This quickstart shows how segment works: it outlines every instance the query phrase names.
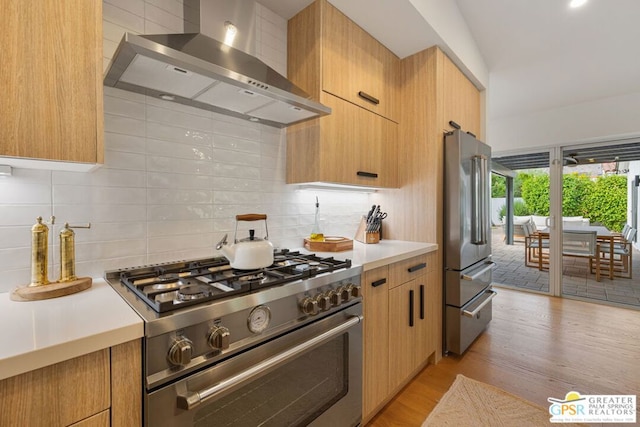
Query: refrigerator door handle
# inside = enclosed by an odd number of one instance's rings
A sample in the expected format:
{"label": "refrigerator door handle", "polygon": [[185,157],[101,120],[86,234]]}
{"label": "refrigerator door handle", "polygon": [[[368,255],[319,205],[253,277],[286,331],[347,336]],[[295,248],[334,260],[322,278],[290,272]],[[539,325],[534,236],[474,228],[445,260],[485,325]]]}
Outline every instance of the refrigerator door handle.
{"label": "refrigerator door handle", "polygon": [[487,156],[477,155],[472,157],[472,172],[471,176],[472,182],[472,202],[471,210],[472,215],[471,240],[473,244],[480,245],[484,245],[488,243],[488,230],[487,223],[489,207],[488,192],[488,176],[489,172],[488,165],[488,160]]}
{"label": "refrigerator door handle", "polygon": [[483,268],[476,271],[472,274],[468,275],[469,274],[462,274],[461,277],[462,280],[473,281],[477,279],[481,276],[483,275],[490,270],[494,269],[496,267],[496,263],[491,261],[488,261]]}

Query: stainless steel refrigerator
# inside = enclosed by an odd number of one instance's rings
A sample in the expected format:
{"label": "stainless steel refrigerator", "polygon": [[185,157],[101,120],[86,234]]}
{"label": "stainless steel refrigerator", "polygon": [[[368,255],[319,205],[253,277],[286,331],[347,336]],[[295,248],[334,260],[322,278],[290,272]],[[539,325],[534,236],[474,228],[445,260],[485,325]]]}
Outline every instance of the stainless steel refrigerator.
{"label": "stainless steel refrigerator", "polygon": [[445,135],[444,242],[444,284],[445,306],[444,313],[445,335],[445,351],[461,355],[481,333],[492,319],[492,300],[497,294],[492,288],[492,270],[496,264],[491,261],[490,183],[491,175],[491,147],[459,129]]}

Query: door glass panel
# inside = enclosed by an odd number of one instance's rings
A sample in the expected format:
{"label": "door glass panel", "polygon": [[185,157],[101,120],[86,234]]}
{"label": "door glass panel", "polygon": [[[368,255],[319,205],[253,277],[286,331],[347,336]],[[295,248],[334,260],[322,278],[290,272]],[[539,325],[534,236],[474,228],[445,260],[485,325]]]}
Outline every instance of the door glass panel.
{"label": "door glass panel", "polygon": [[[589,147],[581,149],[569,148],[563,151],[564,164],[563,171],[563,232],[562,295],[617,304],[640,307],[639,260],[636,239],[633,230],[637,229],[637,198],[638,188],[635,176],[640,173],[640,162],[636,160],[620,161],[614,145],[606,150]],[[636,150],[633,157],[621,152],[627,159],[640,158],[640,151]]]}
{"label": "door glass panel", "polygon": [[[547,232],[550,205],[549,152],[536,153],[492,158],[492,162],[512,171],[514,175],[511,180],[513,198],[508,197],[509,177],[492,173],[492,257],[497,266],[493,273],[493,282],[508,287],[548,293],[550,289],[549,264],[549,242],[548,235],[542,234]],[[512,212],[512,229],[509,230],[507,214],[509,204]]]}

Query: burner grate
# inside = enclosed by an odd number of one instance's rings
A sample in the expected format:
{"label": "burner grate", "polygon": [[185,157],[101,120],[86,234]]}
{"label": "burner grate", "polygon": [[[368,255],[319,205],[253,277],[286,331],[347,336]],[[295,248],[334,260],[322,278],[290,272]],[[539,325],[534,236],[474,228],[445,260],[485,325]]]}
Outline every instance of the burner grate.
{"label": "burner grate", "polygon": [[317,275],[351,267],[351,260],[340,261],[330,257],[325,258],[284,249],[274,253],[274,264],[266,268],[251,271],[233,269],[225,258],[215,258],[120,270],[119,275],[121,283],[157,312],[162,313],[215,300],[313,277]]}

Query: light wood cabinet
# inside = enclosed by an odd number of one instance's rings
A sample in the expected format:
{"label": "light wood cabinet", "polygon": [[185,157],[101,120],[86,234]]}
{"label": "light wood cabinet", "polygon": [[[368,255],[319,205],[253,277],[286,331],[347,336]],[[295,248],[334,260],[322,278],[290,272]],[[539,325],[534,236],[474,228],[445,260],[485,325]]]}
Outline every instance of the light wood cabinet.
{"label": "light wood cabinet", "polygon": [[141,426],[142,397],[141,343],[138,339],[130,342],[102,350],[12,377],[0,381],[0,426],[80,426],[85,427],[110,426]]}
{"label": "light wood cabinet", "polygon": [[460,125],[463,131],[472,133],[479,138],[481,137],[481,123],[480,92],[474,85],[457,67],[446,55],[442,55],[443,71],[442,77],[443,83],[443,106],[444,112],[443,116],[444,120],[443,129],[448,130],[454,129],[448,122],[453,121]]}
{"label": "light wood cabinet", "polygon": [[[287,127],[287,183],[322,182],[392,188],[397,186],[397,123],[387,118],[396,112],[396,73],[399,59],[379,54],[386,49],[324,0],[317,0],[290,20],[288,26],[288,78],[322,103],[332,108],[332,113],[328,116]],[[373,95],[381,101],[377,105],[358,96],[359,92]]]}
{"label": "light wood cabinet", "polygon": [[71,427],[110,427],[110,414],[108,409],[104,411],[99,413],[95,415],[71,425]]}
{"label": "light wood cabinet", "polygon": [[292,126],[287,129],[287,183],[314,182],[319,181],[355,185],[379,187],[395,187],[397,175],[396,149],[397,125],[390,121],[324,92],[319,96],[322,103],[332,108],[332,115]]}
{"label": "light wood cabinet", "polygon": [[[2,121],[0,128],[0,156],[73,162],[103,163],[102,10],[102,0],[72,0],[37,2],[17,0],[0,0],[0,15],[4,21],[0,33],[0,87],[4,93],[0,100],[0,114]],[[11,164],[10,159],[0,159],[0,163]]]}
{"label": "light wood cabinet", "polygon": [[389,293],[389,270],[387,265],[367,272],[363,276],[364,332],[363,352],[364,356],[363,377],[363,413],[365,417],[376,412],[386,401],[389,396],[389,323],[388,319]]}
{"label": "light wood cabinet", "polygon": [[398,390],[424,366],[429,358],[436,350],[434,338],[437,325],[436,313],[434,309],[434,302],[437,297],[435,290],[436,284],[432,273],[434,254],[427,255],[395,264],[390,267],[390,277],[395,278],[402,277],[411,279],[399,284],[394,282],[389,294],[389,334],[390,338],[389,349],[389,386],[392,391]]}
{"label": "light wood cabinet", "polygon": [[322,65],[322,90],[344,99],[391,120],[398,122],[397,93],[397,75],[400,61],[395,55],[328,2],[323,0],[318,2],[321,17]]}
{"label": "light wood cabinet", "polygon": [[367,422],[421,369],[429,362],[434,362],[437,345],[439,322],[437,318],[441,301],[438,296],[438,284],[435,279],[435,263],[437,256],[435,252],[414,257],[365,272],[362,283],[364,311],[363,376],[363,422]]}

